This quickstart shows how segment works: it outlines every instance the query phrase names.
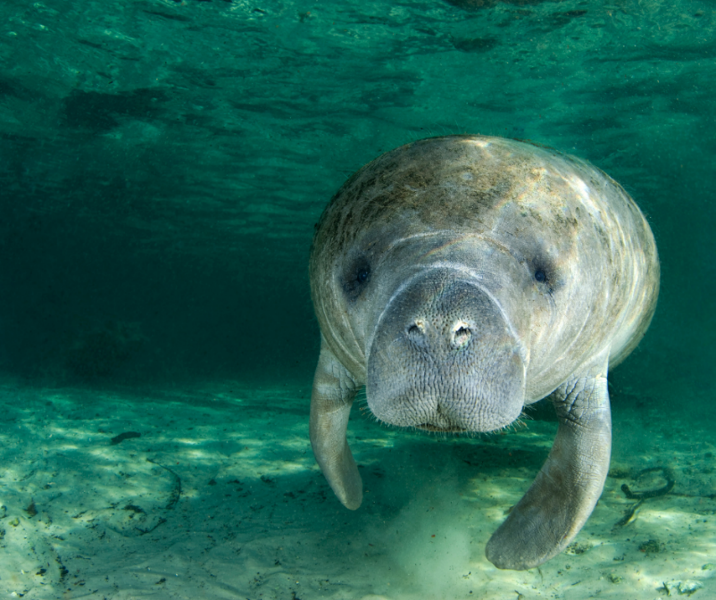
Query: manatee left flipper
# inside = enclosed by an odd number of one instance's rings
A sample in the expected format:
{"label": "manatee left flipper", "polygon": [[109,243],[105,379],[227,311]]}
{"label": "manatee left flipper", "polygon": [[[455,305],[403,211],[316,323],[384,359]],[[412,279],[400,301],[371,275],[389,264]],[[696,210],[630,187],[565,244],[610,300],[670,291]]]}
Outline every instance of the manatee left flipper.
{"label": "manatee left flipper", "polygon": [[314,378],[311,403],[310,422],[310,438],[315,457],[324,475],[335,494],[346,507],[353,510],[358,509],[362,501],[362,480],[346,439],[347,426],[352,403],[358,388],[352,377],[322,339],[319,361]]}
{"label": "manatee left flipper", "polygon": [[559,421],[559,429],[552,449],[544,465],[529,490],[513,509],[508,517],[492,536],[486,547],[486,556],[497,568],[525,570],[539,565],[563,551],[583,526],[600,497],[609,468],[611,445],[611,419],[607,383],[608,351],[604,351],[575,376],[560,386],[551,396]]}

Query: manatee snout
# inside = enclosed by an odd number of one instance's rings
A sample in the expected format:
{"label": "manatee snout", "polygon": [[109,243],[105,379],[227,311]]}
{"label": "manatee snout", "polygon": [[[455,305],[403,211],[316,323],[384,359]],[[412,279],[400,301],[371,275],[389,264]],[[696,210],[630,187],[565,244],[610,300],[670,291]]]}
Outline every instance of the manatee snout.
{"label": "manatee snout", "polygon": [[502,310],[477,281],[456,277],[451,272],[432,270],[398,290],[378,320],[368,356],[366,389],[369,407],[377,418],[393,425],[414,427],[435,431],[490,431],[506,426],[519,416],[524,402],[525,367],[520,346]]}

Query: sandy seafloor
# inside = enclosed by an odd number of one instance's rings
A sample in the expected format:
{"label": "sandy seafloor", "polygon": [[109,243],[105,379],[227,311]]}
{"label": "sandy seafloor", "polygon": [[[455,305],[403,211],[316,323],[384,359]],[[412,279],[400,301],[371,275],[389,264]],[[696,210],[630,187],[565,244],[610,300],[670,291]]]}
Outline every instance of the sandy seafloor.
{"label": "sandy seafloor", "polygon": [[[4,381],[0,393],[0,598],[57,599],[201,598],[252,599],[450,599],[613,598],[639,600],[669,597],[716,598],[716,445],[712,415],[691,416],[682,408],[667,414],[652,407],[621,408],[614,402],[614,446],[611,475],[597,508],[569,550],[539,568],[524,572],[498,571],[484,557],[485,542],[528,486],[547,454],[556,429],[556,423],[530,419],[510,433],[480,437],[445,437],[381,427],[355,407],[348,436],[364,480],[365,500],[358,512],[347,511],[334,497],[315,464],[308,439],[309,386],[280,383],[257,388],[230,381],[197,389],[94,390],[68,387],[42,388]],[[619,488],[664,485],[659,473],[633,480],[641,469],[663,466],[672,468],[677,483],[669,495],[644,501],[631,524],[613,528],[633,503]],[[112,438],[127,431],[141,434],[112,445]]]}

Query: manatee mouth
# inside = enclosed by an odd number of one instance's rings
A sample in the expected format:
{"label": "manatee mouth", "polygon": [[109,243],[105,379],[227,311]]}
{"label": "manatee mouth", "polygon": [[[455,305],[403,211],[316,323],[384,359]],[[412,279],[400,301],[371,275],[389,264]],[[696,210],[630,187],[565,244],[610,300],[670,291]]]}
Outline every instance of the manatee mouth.
{"label": "manatee mouth", "polygon": [[455,426],[445,427],[441,427],[426,423],[415,425],[416,428],[421,430],[430,432],[447,433],[460,433],[468,431],[467,429],[461,427]]}

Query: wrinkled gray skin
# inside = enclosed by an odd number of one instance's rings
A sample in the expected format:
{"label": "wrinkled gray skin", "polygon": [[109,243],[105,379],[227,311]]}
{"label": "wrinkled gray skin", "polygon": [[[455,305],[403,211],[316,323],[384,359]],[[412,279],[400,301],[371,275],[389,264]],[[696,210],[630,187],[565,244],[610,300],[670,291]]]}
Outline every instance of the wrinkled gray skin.
{"label": "wrinkled gray skin", "polygon": [[652,233],[639,208],[616,182],[584,161],[524,142],[477,136],[453,136],[418,141],[383,155],[356,173],[333,198],[317,226],[310,261],[312,297],[323,337],[312,393],[310,431],[314,454],[333,491],[346,507],[357,510],[362,501],[362,482],[346,440],[349,413],[356,391],[365,384],[369,409],[380,420],[393,425],[445,432],[486,432],[504,428],[520,416],[523,407],[551,394],[560,424],[551,453],[529,490],[490,539],[486,551],[489,560],[502,569],[529,569],[561,553],[582,527],[601,495],[610,460],[611,426],[606,372],[631,352],[647,329],[655,307],[659,284],[659,263]]}

